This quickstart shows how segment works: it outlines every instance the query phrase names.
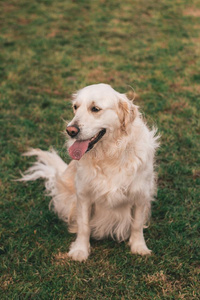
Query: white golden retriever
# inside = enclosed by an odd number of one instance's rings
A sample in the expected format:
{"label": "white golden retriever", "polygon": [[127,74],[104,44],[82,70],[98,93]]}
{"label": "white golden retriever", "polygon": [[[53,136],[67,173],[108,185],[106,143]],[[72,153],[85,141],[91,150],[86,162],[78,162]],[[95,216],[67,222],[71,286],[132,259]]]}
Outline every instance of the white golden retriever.
{"label": "white golden retriever", "polygon": [[52,198],[51,205],[60,218],[68,223],[69,231],[77,234],[76,240],[72,243],[68,255],[74,260],[83,261],[88,258],[90,251],[90,236],[99,239],[110,236],[119,241],[128,240],[133,254],[147,255],[152,252],[146,246],[143,234],[143,228],[149,216],[150,208],[156,189],[154,167],[154,156],[158,143],[155,129],[149,130],[138,111],[138,107],[128,100],[124,94],[119,93],[107,84],[97,84],[83,88],[74,95],[73,100],[74,118],[68,125],[66,130],[70,138],[68,142],[69,154],[73,160],[68,166],[57,154],[53,149],[48,152],[33,148],[24,155],[31,156],[37,156],[37,162],[25,172],[21,181],[35,180],[44,177],[46,189]]}

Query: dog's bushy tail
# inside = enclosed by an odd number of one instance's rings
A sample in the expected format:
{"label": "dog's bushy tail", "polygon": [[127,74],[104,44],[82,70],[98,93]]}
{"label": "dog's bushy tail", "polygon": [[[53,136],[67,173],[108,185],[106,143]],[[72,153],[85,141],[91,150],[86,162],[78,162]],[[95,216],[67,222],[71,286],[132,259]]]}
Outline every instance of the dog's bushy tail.
{"label": "dog's bushy tail", "polygon": [[45,180],[45,187],[49,195],[54,196],[55,192],[55,178],[60,175],[66,170],[67,166],[67,165],[58,155],[54,149],[50,149],[50,151],[43,151],[39,149],[32,149],[32,148],[22,155],[27,156],[35,156],[37,157],[37,161],[27,170],[26,170],[24,174],[22,174],[22,178],[17,181],[32,181],[41,178]]}
{"label": "dog's bushy tail", "polygon": [[76,199],[74,194],[68,186],[67,182],[66,173],[68,166],[59,156],[54,149],[50,149],[50,151],[43,151],[39,149],[28,149],[30,150],[23,154],[25,156],[36,156],[37,158],[36,162],[27,170],[23,173],[21,178],[16,181],[33,181],[40,178],[45,180],[45,187],[48,195],[52,197],[49,207],[52,207],[53,211],[58,214],[59,218],[66,222],[74,223],[75,216],[76,212],[75,207]]}

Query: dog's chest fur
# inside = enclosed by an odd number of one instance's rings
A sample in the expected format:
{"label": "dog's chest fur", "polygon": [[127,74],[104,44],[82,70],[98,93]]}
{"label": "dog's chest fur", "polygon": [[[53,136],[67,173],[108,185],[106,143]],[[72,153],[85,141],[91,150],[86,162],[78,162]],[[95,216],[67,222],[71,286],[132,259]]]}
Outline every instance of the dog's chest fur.
{"label": "dog's chest fur", "polygon": [[[108,164],[105,162],[100,165],[96,165],[95,167],[90,164],[84,165],[86,164],[81,165],[77,170],[77,178],[76,183],[77,189],[87,187],[88,192],[91,197],[92,202],[101,204],[114,208],[126,203],[128,204],[132,199],[130,199],[130,191],[133,187],[133,180],[135,175],[133,166],[130,169],[130,164],[121,165],[117,164]],[[85,176],[81,175],[85,173]]]}

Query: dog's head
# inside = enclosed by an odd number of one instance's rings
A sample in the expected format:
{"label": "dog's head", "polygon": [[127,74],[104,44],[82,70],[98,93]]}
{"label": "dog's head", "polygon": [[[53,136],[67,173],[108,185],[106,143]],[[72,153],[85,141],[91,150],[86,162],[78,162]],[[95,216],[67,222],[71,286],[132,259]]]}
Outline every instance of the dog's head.
{"label": "dog's head", "polygon": [[137,114],[137,107],[123,94],[121,94],[116,91],[110,86],[106,84],[97,84],[95,85],[87,86],[76,93],[73,98],[73,109],[75,115],[73,119],[68,125],[66,130],[71,139],[70,140],[69,155],[70,153],[71,158],[78,160],[87,152],[98,145],[99,141],[103,141],[105,139],[112,139],[112,136],[117,132],[121,132],[121,134],[127,134],[131,125]]}

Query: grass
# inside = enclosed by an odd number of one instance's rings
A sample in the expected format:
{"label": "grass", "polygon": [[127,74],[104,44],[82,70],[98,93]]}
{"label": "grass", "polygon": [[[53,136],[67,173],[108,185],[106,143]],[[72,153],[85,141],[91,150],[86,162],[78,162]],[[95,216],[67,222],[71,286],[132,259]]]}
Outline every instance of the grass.
{"label": "grass", "polygon": [[[200,179],[199,158],[200,62],[200,1],[171,0],[135,0],[83,1],[45,0],[41,1],[11,0],[1,1],[0,40],[1,45],[0,58],[0,84],[1,178],[0,182],[1,198],[1,246],[0,295],[1,299],[186,299],[196,299],[200,297],[199,275],[200,269],[199,257],[200,247],[198,231],[199,227],[199,187]],[[49,198],[44,196],[43,182],[34,182],[27,185],[11,181],[20,176],[20,170],[25,170],[29,165],[29,161],[20,155],[29,147],[39,147],[47,150],[52,144],[68,163],[69,159],[63,146],[64,138],[61,132],[64,128],[62,119],[71,119],[72,115],[70,95],[79,88],[98,82],[110,83],[118,91],[127,92],[132,86],[137,93],[136,104],[140,106],[145,116],[150,124],[156,123],[162,136],[162,144],[157,157],[159,178],[158,196],[153,205],[151,224],[144,232],[149,248],[153,250],[153,255],[148,258],[131,255],[127,242],[119,244],[111,240],[92,241],[92,252],[88,261],[84,263],[71,262],[65,255],[74,236],[68,233],[65,226],[48,208]]]}

